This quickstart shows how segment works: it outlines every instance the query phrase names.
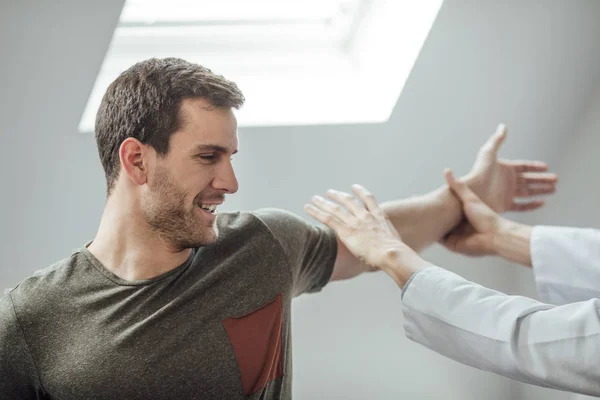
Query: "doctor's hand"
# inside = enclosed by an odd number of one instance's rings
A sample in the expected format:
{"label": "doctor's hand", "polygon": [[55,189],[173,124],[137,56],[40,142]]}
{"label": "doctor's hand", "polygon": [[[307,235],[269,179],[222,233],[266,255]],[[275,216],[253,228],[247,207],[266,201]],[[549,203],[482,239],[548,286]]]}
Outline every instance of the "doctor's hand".
{"label": "doctor's hand", "polygon": [[462,204],[466,220],[441,241],[443,245],[452,251],[472,256],[479,256],[496,254],[494,240],[497,234],[502,230],[508,228],[512,221],[507,220],[500,216],[480,199],[464,182],[457,181],[450,170],[445,170],[445,177],[450,188],[458,197]]}
{"label": "doctor's hand", "polygon": [[423,260],[409,247],[403,243],[399,234],[380,207],[373,195],[363,187],[359,185],[353,185],[352,190],[356,197],[350,194],[331,190],[327,192],[328,200],[319,196],[313,196],[313,205],[305,205],[305,211],[314,218],[334,230],[338,238],[356,258],[373,270],[382,270],[387,273],[402,287],[414,272],[429,265]]}
{"label": "doctor's hand", "polygon": [[498,152],[507,135],[506,127],[501,123],[496,131],[480,149],[478,153],[474,164],[470,171],[461,181],[466,182],[476,195],[495,212],[501,213],[507,211],[526,211],[538,209],[544,204],[543,200],[534,200],[527,202],[516,202],[516,198],[523,198],[554,193],[557,181],[557,174],[547,173],[548,167],[544,162],[538,161],[507,160],[498,158]]}

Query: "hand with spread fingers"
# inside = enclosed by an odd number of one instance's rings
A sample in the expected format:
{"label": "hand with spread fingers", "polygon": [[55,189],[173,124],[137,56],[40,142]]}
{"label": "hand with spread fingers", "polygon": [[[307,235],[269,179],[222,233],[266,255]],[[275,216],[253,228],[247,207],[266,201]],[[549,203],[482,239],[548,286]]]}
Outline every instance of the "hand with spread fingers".
{"label": "hand with spread fingers", "polygon": [[548,173],[548,165],[540,161],[498,159],[498,152],[507,135],[507,129],[504,124],[500,124],[496,131],[480,149],[473,166],[469,172],[461,181],[466,182],[477,196],[494,211],[500,213],[507,211],[531,211],[539,208],[544,205],[544,200],[518,201],[517,200],[534,196],[550,194],[556,191],[557,177],[555,173]]}
{"label": "hand with spread fingers", "polygon": [[[359,185],[353,185],[352,190],[357,198],[347,193],[330,190],[326,194],[330,201],[317,195],[312,198],[314,205],[305,205],[305,211],[314,218],[333,229],[338,237],[352,254],[364,264],[373,270],[381,269],[392,275],[401,274],[404,283],[416,270],[428,265],[412,249],[403,243],[398,232],[390,222],[373,195],[366,189]],[[398,276],[392,276],[397,280]]]}

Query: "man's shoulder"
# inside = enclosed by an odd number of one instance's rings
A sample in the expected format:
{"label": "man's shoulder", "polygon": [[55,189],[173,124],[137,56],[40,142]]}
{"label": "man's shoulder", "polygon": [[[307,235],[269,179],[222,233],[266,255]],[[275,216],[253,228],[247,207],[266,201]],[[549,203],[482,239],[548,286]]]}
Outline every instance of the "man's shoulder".
{"label": "man's shoulder", "polygon": [[310,227],[311,225],[297,215],[289,211],[277,208],[263,208],[252,211],[228,212],[219,214],[218,225],[220,231],[237,230],[262,230],[271,234],[283,230],[295,230],[300,227]]}
{"label": "man's shoulder", "polygon": [[33,311],[37,308],[42,307],[52,301],[58,296],[64,293],[69,280],[73,277],[77,265],[81,260],[82,255],[75,251],[73,254],[54,263],[45,268],[36,271],[31,275],[27,277],[15,286],[4,290],[4,296],[9,297],[19,310],[29,310]]}

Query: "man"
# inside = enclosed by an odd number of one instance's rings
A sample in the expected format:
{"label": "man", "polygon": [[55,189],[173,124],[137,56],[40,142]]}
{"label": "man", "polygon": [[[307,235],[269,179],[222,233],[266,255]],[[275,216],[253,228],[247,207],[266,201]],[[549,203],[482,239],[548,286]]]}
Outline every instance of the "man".
{"label": "man", "polygon": [[[95,239],[69,257],[27,279],[0,299],[0,398],[5,399],[237,399],[291,398],[291,349],[290,322],[291,298],[302,293],[319,291],[328,281],[354,277],[367,269],[329,229],[314,227],[290,213],[266,208],[252,213],[216,213],[219,205],[239,188],[230,158],[238,151],[237,122],[231,109],[240,107],[245,99],[236,85],[202,67],[177,58],[144,60],[124,72],[109,86],[97,114],[95,131],[99,154],[107,179],[107,202]],[[544,193],[552,193],[556,180],[543,163],[500,161],[495,156],[504,134],[501,129],[482,149],[473,168],[464,180],[497,211],[536,209],[542,202],[514,203],[515,197],[524,195],[540,181],[545,182]],[[425,196],[384,204],[388,217],[416,250],[438,240],[462,219],[461,204],[445,186]]]}
{"label": "man", "polygon": [[449,185],[462,201],[467,221],[443,240],[450,249],[468,255],[494,254],[533,268],[542,302],[519,296],[510,296],[480,286],[425,261],[412,249],[404,243],[371,194],[361,187],[355,187],[354,192],[363,202],[364,206],[350,195],[333,191],[328,192],[329,197],[344,207],[318,197],[306,209],[312,216],[334,229],[339,239],[356,255],[373,268],[382,269],[392,277],[403,291],[402,296],[405,329],[407,337],[439,353],[466,364],[527,383],[571,392],[600,396],[600,284],[600,234],[598,230],[538,226],[532,227],[504,219],[487,206],[465,183],[456,181],[449,170],[445,176]]}

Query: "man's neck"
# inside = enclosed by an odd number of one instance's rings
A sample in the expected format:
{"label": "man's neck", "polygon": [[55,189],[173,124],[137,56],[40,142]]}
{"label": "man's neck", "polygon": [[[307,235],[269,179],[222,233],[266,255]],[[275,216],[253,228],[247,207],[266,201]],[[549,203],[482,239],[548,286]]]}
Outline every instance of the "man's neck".
{"label": "man's neck", "polygon": [[184,263],[189,257],[191,249],[186,249],[182,251],[176,250],[156,233],[151,230],[143,220],[140,214],[135,211],[135,207],[128,207],[118,206],[109,199],[105,208],[96,237],[88,247],[89,251],[109,270],[122,279],[133,281],[149,279],[153,278],[169,271]]}

